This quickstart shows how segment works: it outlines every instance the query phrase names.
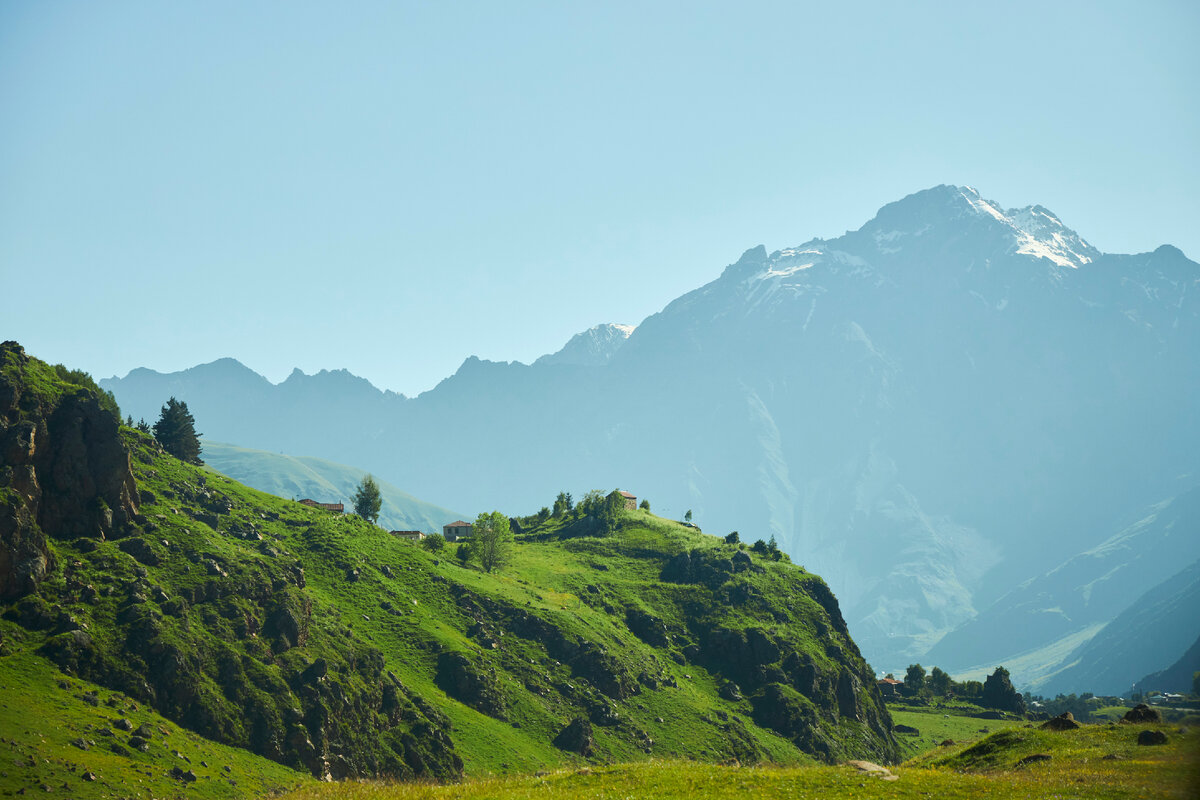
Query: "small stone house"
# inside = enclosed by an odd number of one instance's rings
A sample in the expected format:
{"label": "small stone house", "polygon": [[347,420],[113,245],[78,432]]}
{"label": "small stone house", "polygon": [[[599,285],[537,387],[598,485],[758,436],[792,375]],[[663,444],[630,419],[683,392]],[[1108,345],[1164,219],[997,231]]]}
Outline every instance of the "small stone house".
{"label": "small stone house", "polygon": [[318,508],[337,513],[344,513],[344,504],[340,503],[323,503],[307,498],[299,501],[302,504],[314,508]]}
{"label": "small stone house", "polygon": [[637,497],[631,493],[623,490],[619,490],[619,494],[623,500],[625,510],[636,510],[637,506]]}
{"label": "small stone house", "polygon": [[412,530],[393,530],[395,531],[390,531],[391,535],[401,539],[418,542],[424,539],[426,534],[420,531]]}
{"label": "small stone house", "polygon": [[881,696],[886,700],[898,698],[904,685],[903,682],[892,678],[884,678],[877,681]]}
{"label": "small stone house", "polygon": [[472,523],[459,520],[443,526],[443,534],[446,541],[451,542],[471,538],[472,534]]}

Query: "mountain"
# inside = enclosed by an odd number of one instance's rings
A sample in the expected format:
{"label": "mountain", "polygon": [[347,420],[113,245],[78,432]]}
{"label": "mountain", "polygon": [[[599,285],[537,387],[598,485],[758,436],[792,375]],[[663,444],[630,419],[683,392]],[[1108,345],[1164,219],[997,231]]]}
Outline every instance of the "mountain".
{"label": "mountain", "polygon": [[1120,695],[1130,690],[1140,678],[1179,660],[1200,635],[1200,561],[1196,561],[1138,598],[1067,659],[1067,666],[1039,687],[1039,692],[1048,696],[1077,690],[1080,685],[1098,695]]}
{"label": "mountain", "polygon": [[1130,689],[1130,694],[1136,691],[1161,691],[1179,693],[1195,692],[1195,674],[1200,671],[1200,636],[1179,659],[1167,668],[1145,676],[1134,683]]}
{"label": "mountain", "polygon": [[[298,500],[308,498],[327,503],[341,502],[350,510],[356,489],[366,473],[354,468],[317,458],[290,456],[238,447],[227,444],[205,441],[203,445],[203,459],[210,467],[250,487],[282,497]],[[474,518],[473,514],[454,512],[420,500],[383,481],[377,481],[381,492],[382,505],[377,524],[392,530],[420,530],[424,532],[440,532],[443,525],[459,519]]]}
{"label": "mountain", "polygon": [[[558,517],[523,517],[507,565],[486,573],[473,559],[407,542],[352,515],[335,514],[248,488],[207,467],[186,464],[165,453],[150,436],[120,425],[93,386],[67,382],[12,341],[0,346],[0,710],[6,715],[33,681],[36,706],[51,709],[51,720],[26,716],[6,746],[40,754],[5,767],[34,782],[55,769],[37,746],[65,746],[65,734],[42,728],[63,717],[73,726],[68,772],[125,770],[132,761],[153,777],[180,765],[181,753],[227,753],[213,742],[246,750],[238,765],[252,768],[251,754],[323,778],[378,777],[436,779],[655,758],[714,762],[831,763],[850,757],[895,763],[899,752],[873,675],[847,630],[836,599],[822,579],[783,558],[771,558],[641,510],[617,510],[603,521],[579,508]],[[206,761],[195,765],[204,788],[223,784],[227,777]],[[50,696],[56,684],[83,696],[80,703]],[[277,771],[263,770],[260,786],[287,784]],[[112,715],[88,715],[103,699]],[[164,718],[187,732],[154,725]],[[144,728],[119,717],[134,712]]]}
{"label": "mountain", "polygon": [[[174,385],[208,435],[244,446],[311,454],[360,467],[447,507],[545,506],[559,490],[621,487],[650,498],[656,511],[678,517],[689,509],[706,530],[740,530],[743,539],[775,538],[794,559],[825,575],[842,600],[855,637],[877,669],[895,671],[924,656],[937,642],[1019,585],[1103,541],[1162,498],[1180,496],[1200,483],[1200,425],[1192,399],[1200,388],[1199,266],[1168,245],[1139,255],[1104,255],[1042,206],[1006,209],[968,187],[938,186],[890,203],[858,230],[768,253],[762,245],[747,251],[716,278],[644,320],[604,365],[493,363],[469,357],[455,374],[414,399],[341,384],[330,375],[312,376],[308,395],[285,382],[252,405],[225,388],[209,364],[190,377],[138,374],[102,382],[127,407],[156,409]],[[946,655],[945,667],[966,666],[1011,655],[1008,641]]]}
{"label": "mountain", "polygon": [[633,332],[634,326],[610,323],[595,326],[572,337],[564,347],[555,353],[541,356],[533,364],[539,365],[564,364],[568,365],[601,366],[608,363]]}
{"label": "mountain", "polygon": [[[1127,607],[1132,599],[1175,574],[1179,565],[1200,558],[1200,489],[1195,489],[1147,508],[1145,516],[1123,530],[1039,576],[1026,581],[938,642],[926,656],[933,664],[974,664],[985,670],[994,666],[988,658],[997,652],[1008,653],[1001,661],[1009,666],[1014,681],[1037,689],[1043,679],[1063,667],[1065,653],[1049,654],[1032,668],[1022,666],[1034,651],[1044,647],[1056,648],[1061,642],[1087,640]],[[1078,694],[1094,689],[1083,684],[1064,688]]]}

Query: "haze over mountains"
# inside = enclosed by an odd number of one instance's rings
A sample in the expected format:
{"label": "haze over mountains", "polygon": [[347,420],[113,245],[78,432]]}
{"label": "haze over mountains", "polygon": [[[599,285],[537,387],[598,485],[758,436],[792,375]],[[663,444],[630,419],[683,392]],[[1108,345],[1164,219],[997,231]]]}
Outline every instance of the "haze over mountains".
{"label": "haze over mountains", "polygon": [[[1189,560],[1173,548],[1194,548],[1198,537],[1193,489],[1200,483],[1200,439],[1194,397],[1200,387],[1199,266],[1170,245],[1139,255],[1102,254],[1040,205],[1007,210],[968,187],[938,186],[888,205],[858,230],[773,252],[752,247],[713,281],[677,299],[633,329],[596,327],[532,365],[467,359],[455,374],[414,399],[383,391],[344,371],[293,374],[277,386],[229,358],[167,376],[144,369],[106,381],[126,412],[153,420],[168,395],[185,399],[208,439],[352,464],[441,507],[526,513],[550,503],[557,491],[620,487],[649,498],[656,512],[679,517],[689,508],[708,533],[738,529],[744,541],[775,536],[792,558],[824,576],[839,598],[852,634],[875,669],[892,670],[929,655],[950,670],[989,664],[1074,637],[1075,647]],[[1092,557],[1103,542],[1142,530],[1164,550],[1158,565],[1141,548]],[[1147,516],[1175,515],[1170,537]],[[1092,568],[1103,561],[1120,579],[1101,580]],[[1002,635],[982,636],[976,618]],[[1052,621],[1041,627],[1023,624],[1032,617]],[[1057,667],[1043,659],[1037,678]]]}

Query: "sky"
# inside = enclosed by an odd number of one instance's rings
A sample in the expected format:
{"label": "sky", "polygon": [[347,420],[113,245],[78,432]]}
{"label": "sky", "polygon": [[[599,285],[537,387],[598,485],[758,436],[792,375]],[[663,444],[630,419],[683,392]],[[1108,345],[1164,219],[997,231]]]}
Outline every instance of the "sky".
{"label": "sky", "polygon": [[638,323],[761,243],[770,251],[859,228],[884,204],[938,183],[971,184],[1006,208],[1040,203],[1105,252],[1143,252],[1167,242],[1200,259],[1200,4],[1192,2],[628,3],[0,2],[0,339],[16,339],[33,355],[109,378],[140,366],[169,372],[230,355],[276,382],[293,371],[346,368],[380,387],[412,395],[431,388],[469,357],[530,362],[598,322]]}

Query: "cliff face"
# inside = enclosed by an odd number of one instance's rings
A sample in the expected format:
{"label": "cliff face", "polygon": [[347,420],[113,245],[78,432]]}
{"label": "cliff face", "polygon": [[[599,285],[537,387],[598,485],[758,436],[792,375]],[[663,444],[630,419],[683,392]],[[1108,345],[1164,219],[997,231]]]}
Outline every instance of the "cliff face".
{"label": "cliff face", "polygon": [[118,421],[89,388],[63,382],[48,365],[28,357],[16,342],[0,343],[0,498],[0,597],[10,598],[29,593],[53,566],[53,556],[47,546],[46,536],[64,539],[87,537],[99,539],[119,537],[128,531],[138,512],[137,491],[128,454],[120,439]]}

